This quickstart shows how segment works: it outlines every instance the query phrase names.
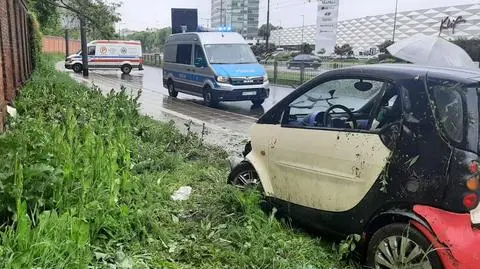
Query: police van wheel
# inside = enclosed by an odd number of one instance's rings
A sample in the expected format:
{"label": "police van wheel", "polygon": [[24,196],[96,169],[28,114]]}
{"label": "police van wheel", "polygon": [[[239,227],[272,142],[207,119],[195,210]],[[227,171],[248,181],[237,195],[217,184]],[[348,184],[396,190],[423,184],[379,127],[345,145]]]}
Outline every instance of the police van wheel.
{"label": "police van wheel", "polygon": [[81,73],[83,71],[83,67],[82,65],[77,63],[78,64],[74,64],[72,68],[75,73]]}
{"label": "police van wheel", "polygon": [[176,98],[178,95],[178,91],[176,91],[174,86],[173,82],[170,81],[168,84],[168,90],[169,96]]}
{"label": "police van wheel", "polygon": [[218,106],[218,101],[213,95],[210,88],[208,87],[206,87],[203,94],[205,106],[206,105],[210,107],[215,107],[217,104]]}
{"label": "police van wheel", "polygon": [[132,69],[133,68],[129,65],[124,65],[121,67],[121,71],[124,72],[122,73],[127,75],[131,73]]}

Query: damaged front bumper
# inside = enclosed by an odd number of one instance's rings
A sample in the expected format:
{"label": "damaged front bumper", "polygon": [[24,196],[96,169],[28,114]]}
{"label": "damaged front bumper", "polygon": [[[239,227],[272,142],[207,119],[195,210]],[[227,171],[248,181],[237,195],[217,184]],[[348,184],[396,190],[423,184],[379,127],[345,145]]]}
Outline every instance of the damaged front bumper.
{"label": "damaged front bumper", "polygon": [[480,260],[480,255],[476,250],[480,244],[480,230],[472,226],[470,214],[458,214],[427,206],[414,206],[414,212],[426,220],[430,227],[426,227],[418,222],[412,221],[412,225],[422,232],[432,243],[440,258],[443,264],[445,269],[464,269],[479,268]]}

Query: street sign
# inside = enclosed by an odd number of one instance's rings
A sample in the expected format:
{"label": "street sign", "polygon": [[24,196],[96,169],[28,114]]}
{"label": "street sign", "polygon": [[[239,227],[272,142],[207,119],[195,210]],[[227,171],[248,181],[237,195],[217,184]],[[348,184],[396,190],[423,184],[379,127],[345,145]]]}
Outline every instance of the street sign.
{"label": "street sign", "polygon": [[317,16],[316,39],[316,45],[315,52],[325,51],[326,55],[329,55],[334,52],[334,48],[336,44],[337,38],[337,28],[338,20],[339,4],[339,0],[319,0],[318,3]]}

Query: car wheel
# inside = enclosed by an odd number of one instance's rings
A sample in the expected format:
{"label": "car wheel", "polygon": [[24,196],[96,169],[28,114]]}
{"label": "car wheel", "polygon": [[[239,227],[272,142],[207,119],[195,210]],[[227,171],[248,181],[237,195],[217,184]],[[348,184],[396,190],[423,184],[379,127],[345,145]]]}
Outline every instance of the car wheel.
{"label": "car wheel", "polygon": [[83,67],[82,65],[77,63],[78,64],[74,64],[72,68],[72,70],[76,73],[81,73],[83,71]]}
{"label": "car wheel", "polygon": [[131,73],[132,69],[133,68],[129,65],[123,65],[121,68],[122,73],[127,75]]}
{"label": "car wheel", "polygon": [[168,88],[169,97],[170,96],[176,98],[178,95],[178,91],[176,91],[174,85],[173,81],[170,81],[167,86]]}
{"label": "car wheel", "polygon": [[253,166],[247,162],[242,162],[232,170],[228,178],[228,183],[242,189],[257,188],[261,188],[261,182],[257,173]]}
{"label": "car wheel", "polygon": [[208,107],[213,107],[217,106],[219,102],[214,96],[210,87],[206,87],[204,90],[203,96],[205,105],[210,106]]}
{"label": "car wheel", "polygon": [[256,106],[261,106],[265,101],[265,99],[259,99],[257,100],[252,100],[253,105]]}
{"label": "car wheel", "polygon": [[412,226],[405,224],[398,223],[385,226],[377,231],[372,237],[368,246],[367,255],[367,268],[381,269],[408,268],[431,269],[439,269],[443,268],[442,264],[438,255],[429,241],[422,233]]}

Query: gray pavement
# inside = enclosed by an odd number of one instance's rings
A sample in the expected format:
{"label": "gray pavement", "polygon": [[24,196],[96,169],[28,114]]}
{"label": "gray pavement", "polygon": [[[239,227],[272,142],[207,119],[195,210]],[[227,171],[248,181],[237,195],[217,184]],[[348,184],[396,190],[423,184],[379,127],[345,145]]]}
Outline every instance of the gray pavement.
{"label": "gray pavement", "polygon": [[187,95],[179,94],[178,98],[172,98],[168,96],[167,90],[163,88],[162,75],[162,69],[154,67],[150,67],[146,66],[144,72],[135,71],[130,75],[122,75],[120,71],[112,70],[91,70],[88,80],[84,79],[81,74],[76,74],[71,71],[65,70],[63,66],[63,62],[58,62],[56,69],[70,73],[73,78],[88,83],[93,83],[105,91],[112,89],[120,89],[122,85],[135,94],[141,89],[142,93],[140,100],[141,110],[142,112],[155,118],[163,117],[167,114],[186,120],[191,120],[199,125],[204,124],[211,129],[219,130],[223,130],[228,133],[244,135],[248,134],[251,125],[267,110],[294,90],[291,88],[271,86],[271,95],[262,107],[258,108],[254,108],[250,102],[231,102],[221,103],[218,108],[212,108],[204,106],[201,99]]}

